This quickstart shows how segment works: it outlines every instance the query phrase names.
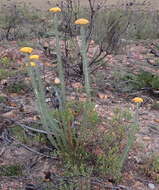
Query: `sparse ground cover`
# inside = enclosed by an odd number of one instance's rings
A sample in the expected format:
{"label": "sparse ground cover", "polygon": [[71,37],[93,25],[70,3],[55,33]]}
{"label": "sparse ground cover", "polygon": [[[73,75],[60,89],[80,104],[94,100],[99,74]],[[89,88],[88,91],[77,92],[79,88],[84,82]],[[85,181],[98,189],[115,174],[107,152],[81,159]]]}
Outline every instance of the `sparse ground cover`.
{"label": "sparse ground cover", "polygon": [[[53,1],[49,0],[51,1],[43,0],[28,0],[27,2],[32,4],[33,5],[37,8],[43,8],[41,9],[49,8],[49,5],[53,3],[54,5],[60,1],[57,0]],[[146,1],[142,0],[134,0],[136,1],[128,0],[107,0],[107,5],[125,4],[128,3],[133,2],[133,3],[138,5],[138,4],[142,5],[141,4]],[[157,9],[159,8],[159,4],[158,0],[151,0],[149,3],[150,8],[154,8]],[[84,5],[88,5],[88,2],[84,0],[80,0],[80,2]],[[24,0],[13,0],[16,2],[24,2]],[[106,0],[98,0],[98,3],[104,2]],[[5,2],[8,0],[2,0]]]}
{"label": "sparse ground cover", "polygon": [[[124,15],[121,9],[116,16],[113,11],[109,15],[99,15],[100,23],[96,21],[97,27],[89,41],[89,46],[87,54],[91,73],[92,105],[85,103],[87,97],[82,76],[83,76],[85,71],[80,67],[79,50],[74,48],[74,42],[69,39],[75,39],[76,45],[80,47],[79,30],[75,28],[70,28],[75,34],[70,38],[71,34],[60,27],[58,29],[62,38],[60,46],[62,52],[64,64],[66,83],[66,95],[68,100],[68,104],[62,112],[58,110],[59,106],[57,93],[59,88],[58,67],[58,56],[56,52],[54,36],[50,31],[52,30],[50,23],[51,17],[47,20],[47,26],[46,36],[41,35],[37,35],[37,31],[41,31],[38,27],[33,36],[25,36],[22,42],[15,34],[15,38],[6,40],[7,34],[0,44],[0,63],[1,67],[0,78],[0,162],[1,160],[0,169],[1,189],[74,189],[131,189],[136,190],[145,189],[159,189],[158,183],[159,179],[158,173],[159,171],[158,136],[159,132],[158,125],[159,121],[158,114],[159,105],[158,100],[159,95],[158,90],[158,84],[159,80],[158,71],[159,43],[158,38],[158,26],[155,21],[154,29],[149,30],[149,22],[144,22],[147,24],[145,28],[138,28],[133,35],[127,32],[132,30],[127,26],[129,14]],[[36,107],[36,97],[31,86],[31,81],[26,68],[26,56],[18,50],[24,46],[30,46],[34,48],[34,53],[40,55],[40,60],[35,64],[39,64],[40,72],[42,77],[45,82],[45,100],[50,109],[49,116],[50,116],[60,121],[60,129],[66,126],[68,127],[66,143],[59,147],[54,146],[47,133],[42,126],[41,120],[42,118]],[[39,22],[39,17],[34,15],[28,18],[22,14],[22,19],[27,18],[25,24],[29,24],[32,31],[32,26],[33,22]],[[135,97],[141,97],[143,100],[137,111],[136,104],[131,100]],[[102,41],[104,32],[110,37]],[[14,31],[10,30],[9,36],[17,33]],[[60,139],[56,138],[60,141],[54,144],[61,145]],[[135,140],[133,144],[133,137],[135,131]],[[124,37],[125,31],[128,38]],[[104,28],[104,22],[108,26]],[[138,129],[135,125],[139,123]],[[109,19],[104,20],[105,16]],[[66,34],[65,38],[61,35]],[[145,11],[144,16],[148,14]],[[102,50],[100,55],[97,54]],[[86,113],[83,118],[84,111]],[[11,24],[11,29],[14,28]],[[99,33],[103,35],[98,36]],[[131,20],[134,21],[135,17]]]}

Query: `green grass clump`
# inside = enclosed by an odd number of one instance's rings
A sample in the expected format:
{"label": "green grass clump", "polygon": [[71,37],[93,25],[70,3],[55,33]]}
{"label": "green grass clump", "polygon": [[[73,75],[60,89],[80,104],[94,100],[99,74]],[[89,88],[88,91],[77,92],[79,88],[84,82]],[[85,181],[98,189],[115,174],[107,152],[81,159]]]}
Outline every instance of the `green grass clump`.
{"label": "green grass clump", "polygon": [[2,68],[0,68],[0,80],[2,80],[14,75],[15,73],[13,70],[12,72],[6,69]]}
{"label": "green grass clump", "polygon": [[54,117],[60,119],[61,117],[65,117],[64,121],[67,121],[67,127],[76,117],[80,118],[78,126],[76,126],[75,130],[71,127],[71,132],[69,137],[68,146],[60,152],[61,158],[63,158],[65,168],[65,175],[70,176],[68,175],[75,174],[87,176],[92,175],[104,176],[115,181],[121,180],[122,176],[121,172],[126,159],[122,160],[127,148],[129,140],[129,135],[135,136],[133,132],[131,134],[132,126],[127,124],[133,117],[131,113],[128,109],[122,110],[118,108],[114,111],[114,115],[111,121],[108,122],[110,127],[102,131],[98,127],[101,121],[95,110],[94,112],[92,108],[93,107],[89,107],[86,117],[82,116],[83,111],[84,109],[85,103],[78,104],[78,105],[72,102],[72,104],[69,104],[65,113],[59,113],[58,111],[53,113]]}
{"label": "green grass clump", "polygon": [[10,76],[10,72],[5,69],[0,69],[0,80],[6,79],[6,78]]}
{"label": "green grass clump", "polygon": [[0,60],[0,65],[4,68],[8,68],[9,66],[10,60],[6,55],[5,57],[1,57]]}
{"label": "green grass clump", "polygon": [[14,164],[16,165],[6,165],[0,166],[0,176],[22,176],[23,175],[22,170],[22,166],[18,164]]}
{"label": "green grass clump", "polygon": [[114,114],[109,122],[110,125],[108,129],[104,133],[100,134],[100,138],[99,141],[101,142],[100,146],[99,146],[102,151],[100,152],[102,153],[97,156],[97,165],[96,167],[97,171],[100,175],[109,176],[109,178],[117,181],[121,179],[121,173],[125,160],[122,161],[123,157],[123,155],[127,153],[125,152],[128,147],[128,143],[130,139],[129,135],[135,136],[134,135],[131,131],[132,126],[127,123],[128,122],[132,120],[133,116],[131,112],[128,109],[122,110],[119,108],[114,109]]}
{"label": "green grass clump", "polygon": [[[86,145],[84,145],[84,143],[88,143],[93,135],[95,133],[97,124],[100,121],[98,116],[92,105],[90,103],[86,103],[82,102],[73,101],[67,103],[65,109],[63,110],[57,110],[52,112],[53,117],[59,121],[60,121],[59,128],[63,130],[64,131],[66,144],[63,144],[64,141],[61,139],[58,144],[60,152],[62,158],[66,161],[66,160],[73,165],[80,167],[84,163],[88,156],[89,152],[86,151]],[[87,112],[85,111],[85,107],[87,107]],[[85,115],[83,115],[83,112],[85,112]]]}
{"label": "green grass clump", "polygon": [[0,103],[5,103],[7,101],[7,97],[3,96],[0,96]]}
{"label": "green grass clump", "polygon": [[142,171],[143,173],[143,174],[149,177],[150,177],[158,183],[159,183],[159,154],[155,153],[153,153],[153,154],[146,158],[143,158],[143,163],[139,168],[141,173]]}
{"label": "green grass clump", "polygon": [[21,93],[27,91],[28,88],[29,90],[29,87],[26,83],[21,81],[22,82],[16,82],[11,84],[6,87],[7,92],[12,93]]}

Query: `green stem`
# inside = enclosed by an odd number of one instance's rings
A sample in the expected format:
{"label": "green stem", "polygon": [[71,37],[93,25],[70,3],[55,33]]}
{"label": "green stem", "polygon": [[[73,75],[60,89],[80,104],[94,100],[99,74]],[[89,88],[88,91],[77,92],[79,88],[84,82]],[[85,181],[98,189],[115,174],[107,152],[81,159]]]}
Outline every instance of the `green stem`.
{"label": "green stem", "polygon": [[128,135],[128,142],[123,154],[122,157],[122,158],[120,163],[121,169],[123,165],[125,160],[126,160],[128,154],[131,149],[132,146],[135,140],[135,135],[138,129],[139,125],[139,104],[137,103],[136,111],[135,112],[134,119],[133,123],[135,124],[131,125],[132,130],[131,128],[130,131]]}
{"label": "green stem", "polygon": [[45,98],[44,89],[42,83],[42,81],[40,77],[40,73],[38,68],[37,67],[33,68],[29,66],[28,68],[28,72],[31,78],[32,84],[36,97],[38,109],[39,112],[41,117],[41,122],[42,120],[44,131],[45,129],[48,133],[48,138],[53,145],[57,148],[57,143],[54,138],[53,139],[52,132],[56,137],[58,133],[59,134],[60,131],[58,127],[58,121],[53,118],[52,119],[49,115],[49,111],[45,102]]}
{"label": "green stem", "polygon": [[66,99],[65,84],[64,72],[62,62],[61,49],[60,44],[60,40],[58,32],[58,19],[56,13],[54,16],[55,29],[56,45],[57,56],[58,64],[58,68],[59,76],[61,83],[61,92],[62,106],[65,106]]}
{"label": "green stem", "polygon": [[85,37],[85,31],[83,26],[81,26],[81,41],[82,39],[81,53],[83,61],[83,69],[84,75],[85,87],[86,93],[90,101],[91,95],[91,91],[89,77],[88,63],[87,50],[87,45]]}

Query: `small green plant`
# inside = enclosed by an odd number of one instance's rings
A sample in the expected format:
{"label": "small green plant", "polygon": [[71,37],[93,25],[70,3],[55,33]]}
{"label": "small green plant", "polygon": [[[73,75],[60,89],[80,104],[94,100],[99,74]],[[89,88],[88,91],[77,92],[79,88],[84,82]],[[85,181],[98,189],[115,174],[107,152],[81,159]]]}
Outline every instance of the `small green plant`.
{"label": "small green plant", "polygon": [[139,72],[138,76],[137,74],[135,78],[136,87],[140,89],[142,88],[146,88],[159,89],[159,76],[149,72],[143,71],[142,70],[140,74]]}
{"label": "small green plant", "polygon": [[65,166],[65,171],[64,176],[69,176],[70,180],[72,176],[73,179],[75,175],[76,176],[77,176],[74,180],[69,182],[69,183],[64,186],[66,187],[62,187],[61,190],[69,189],[70,187],[70,190],[73,190],[75,188],[80,188],[82,190],[90,190],[91,188],[90,176],[92,175],[93,167],[91,168],[90,166],[90,169],[87,165],[83,164],[80,167],[80,168],[74,165],[73,167],[72,164],[72,163],[67,162]]}
{"label": "small green plant", "polygon": [[136,79],[135,77],[137,87],[139,88],[152,87],[152,84],[154,79],[154,75],[153,74],[149,72],[141,71],[136,77]]}
{"label": "small green plant", "polygon": [[25,132],[21,127],[17,126],[13,126],[11,129],[11,132],[13,136],[17,138],[17,140],[21,141],[22,143],[26,143],[27,142],[27,138]]}
{"label": "small green plant", "polygon": [[97,161],[95,169],[100,175],[104,175],[108,177],[109,175],[109,179],[113,179],[113,180],[117,181],[121,179],[121,171],[123,167],[125,161],[127,157],[127,155],[130,150],[128,147],[128,142],[130,137],[128,135],[128,131],[132,136],[135,135],[131,133],[131,126],[127,123],[132,120],[133,116],[129,109],[121,110],[120,108],[116,108],[114,111],[114,115],[113,115],[111,120],[106,122],[110,124],[108,131],[107,130],[101,134],[100,139],[99,150],[99,155],[97,155]]}
{"label": "small green plant", "polygon": [[6,79],[7,78],[11,76],[14,76],[16,72],[14,71],[10,71],[4,68],[0,68],[0,80]]}
{"label": "small green plant", "polygon": [[22,166],[18,164],[14,164],[16,165],[6,165],[0,166],[0,176],[22,176],[23,175],[22,170]]}
{"label": "small green plant", "polygon": [[[40,134],[28,133],[27,131],[23,131],[25,130],[20,126],[14,126],[11,128],[11,132],[14,137],[19,141],[26,144],[31,145],[35,143],[42,143],[46,144],[47,140],[45,135],[44,134]],[[39,128],[39,126],[37,125],[31,124],[30,127],[34,129],[35,128]]]}
{"label": "small green plant", "polygon": [[0,103],[5,103],[7,101],[7,97],[5,96],[0,96]]}
{"label": "small green plant", "polygon": [[10,59],[9,58],[5,56],[5,57],[0,58],[0,65],[4,68],[8,68],[10,61]]}
{"label": "small green plant", "polygon": [[[76,166],[80,167],[85,161],[89,157],[89,153],[86,149],[86,142],[89,142],[95,133],[96,129],[96,126],[100,120],[95,110],[93,110],[94,107],[93,104],[86,105],[89,103],[78,102],[74,101],[72,102],[68,102],[66,105],[65,110],[59,111],[61,110],[57,110],[52,112],[53,116],[56,120],[60,121],[59,126],[59,128],[63,129],[66,140],[66,144],[62,144],[62,142],[58,144],[58,148],[60,151],[61,156],[65,162],[66,160]],[[85,111],[85,107],[87,107],[87,111],[86,113]],[[83,115],[84,111],[87,115]]]}
{"label": "small green plant", "polygon": [[27,91],[28,88],[29,90],[29,86],[24,82],[16,82],[14,83],[13,83],[7,86],[6,89],[9,93],[21,93]]}
{"label": "small green plant", "polygon": [[[118,83],[119,84],[115,85],[117,89],[119,89],[123,91],[127,92],[131,91],[144,89],[148,91],[157,90],[159,89],[159,76],[150,72],[145,71],[141,71],[137,74],[127,73],[123,75],[118,77]],[[127,84],[125,88],[123,88],[123,84]]]}
{"label": "small green plant", "polygon": [[139,168],[143,173],[150,177],[158,183],[159,183],[159,155],[155,153],[154,153],[147,158],[143,158],[144,163]]}

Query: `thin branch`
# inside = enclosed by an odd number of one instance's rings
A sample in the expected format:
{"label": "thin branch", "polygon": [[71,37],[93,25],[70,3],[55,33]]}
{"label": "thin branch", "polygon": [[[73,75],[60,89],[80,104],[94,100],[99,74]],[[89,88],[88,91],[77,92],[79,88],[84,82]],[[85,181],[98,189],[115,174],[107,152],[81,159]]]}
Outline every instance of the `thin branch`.
{"label": "thin branch", "polygon": [[39,152],[22,143],[18,141],[13,137],[10,137],[16,144],[21,146],[27,150],[39,155],[45,157],[55,159],[57,159],[57,157],[53,157]]}
{"label": "thin branch", "polygon": [[49,133],[49,132],[43,130],[30,127],[24,124],[22,124],[18,122],[16,122],[16,124],[24,129],[30,130],[36,132],[49,135],[55,135],[53,133]]}

